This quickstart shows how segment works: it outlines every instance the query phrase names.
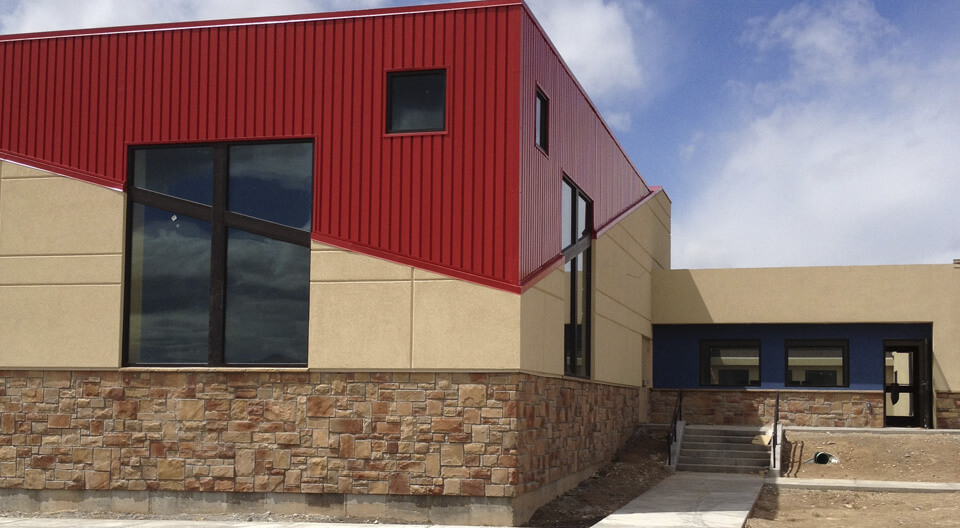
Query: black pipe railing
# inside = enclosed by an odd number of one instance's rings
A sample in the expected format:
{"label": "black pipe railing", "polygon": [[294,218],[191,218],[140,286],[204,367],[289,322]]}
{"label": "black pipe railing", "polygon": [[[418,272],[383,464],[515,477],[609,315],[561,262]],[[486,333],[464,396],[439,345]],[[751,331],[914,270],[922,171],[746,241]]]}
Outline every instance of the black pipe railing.
{"label": "black pipe railing", "polygon": [[775,458],[777,455],[777,449],[779,437],[779,419],[780,397],[780,391],[777,389],[776,394],[773,427],[771,443],[771,469],[775,469],[777,466]]}
{"label": "black pipe railing", "polygon": [[671,422],[671,426],[667,441],[668,465],[673,465],[674,462],[672,449],[674,441],[678,438],[678,424],[682,417],[682,389],[678,389],[676,402]]}

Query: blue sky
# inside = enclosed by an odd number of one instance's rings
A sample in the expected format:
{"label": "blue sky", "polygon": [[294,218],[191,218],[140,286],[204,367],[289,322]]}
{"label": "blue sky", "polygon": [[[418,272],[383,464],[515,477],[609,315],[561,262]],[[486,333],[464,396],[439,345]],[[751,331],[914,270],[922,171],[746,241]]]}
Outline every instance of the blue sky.
{"label": "blue sky", "polygon": [[[784,1],[708,0],[528,0],[534,12],[649,184],[664,186],[673,203],[673,268],[946,263],[960,256],[960,2],[953,0],[833,0]],[[311,12],[427,3],[413,1],[337,0],[0,0],[0,33]]]}

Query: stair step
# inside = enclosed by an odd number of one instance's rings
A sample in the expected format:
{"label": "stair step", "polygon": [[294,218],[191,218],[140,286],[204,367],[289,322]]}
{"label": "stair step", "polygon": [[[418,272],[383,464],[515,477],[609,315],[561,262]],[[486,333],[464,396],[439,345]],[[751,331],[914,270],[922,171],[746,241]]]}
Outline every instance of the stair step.
{"label": "stair step", "polygon": [[735,466],[711,464],[688,464],[680,461],[677,466],[677,470],[684,471],[702,472],[723,473],[731,473],[754,474],[765,472],[767,468],[766,466],[762,467]]}
{"label": "stair step", "polygon": [[685,427],[679,452],[677,470],[692,471],[738,473],[761,473],[769,469],[770,453],[770,446],[754,442],[758,436],[771,434],[769,430],[746,427],[737,428],[693,427]]}
{"label": "stair step", "polygon": [[728,443],[702,442],[688,441],[685,439],[681,444],[681,448],[692,449],[734,450],[745,451],[769,451],[769,446],[747,443],[742,443],[738,444]]}
{"label": "stair step", "polygon": [[754,459],[730,457],[701,457],[691,456],[693,457],[682,456],[681,459],[683,465],[710,465],[727,466],[746,467],[765,468],[769,466],[769,458],[759,459]]}
{"label": "stair step", "polygon": [[722,458],[738,458],[764,460],[768,460],[770,455],[769,450],[757,451],[750,451],[707,449],[693,449],[681,448],[680,452],[680,456],[684,457],[688,456],[695,457]]}
{"label": "stair step", "polygon": [[752,444],[757,435],[744,436],[740,437],[734,436],[710,435],[704,434],[693,434],[685,433],[683,437],[683,441],[702,442],[729,443],[739,443]]}

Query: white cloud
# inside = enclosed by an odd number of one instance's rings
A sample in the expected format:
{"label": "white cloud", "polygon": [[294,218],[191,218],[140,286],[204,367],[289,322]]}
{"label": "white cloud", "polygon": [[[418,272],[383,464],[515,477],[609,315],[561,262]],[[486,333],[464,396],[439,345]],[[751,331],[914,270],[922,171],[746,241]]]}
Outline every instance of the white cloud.
{"label": "white cloud", "polygon": [[[655,12],[641,1],[579,0],[530,0],[529,5],[553,43],[589,96],[601,107],[607,109],[602,113],[611,126],[626,131],[630,126],[630,110],[648,101],[662,89],[659,81],[662,71],[661,57],[665,43],[665,25]],[[642,43],[635,35],[643,35]]]}
{"label": "white cloud", "polygon": [[273,0],[269,2],[257,0],[140,0],[133,2],[126,0],[49,0],[17,1],[3,0],[5,7],[0,13],[0,34],[6,34],[170,22],[263,16],[372,8],[387,5],[387,0]]}
{"label": "white cloud", "polygon": [[801,4],[769,20],[754,20],[746,37],[763,53],[785,49],[789,58],[789,71],[779,82],[754,85],[756,98],[748,103],[743,126],[722,138],[713,137],[713,154],[698,165],[700,188],[696,197],[674,217],[675,267],[769,266],[949,262],[960,255],[960,207],[960,151],[954,146],[960,134],[960,61],[955,53],[929,62],[905,53],[896,31],[865,2],[851,0],[816,9]]}

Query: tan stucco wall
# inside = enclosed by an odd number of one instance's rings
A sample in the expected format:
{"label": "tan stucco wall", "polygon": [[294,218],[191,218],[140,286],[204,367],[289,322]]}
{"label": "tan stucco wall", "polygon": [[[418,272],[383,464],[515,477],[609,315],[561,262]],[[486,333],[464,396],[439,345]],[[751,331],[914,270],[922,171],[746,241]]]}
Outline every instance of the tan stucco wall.
{"label": "tan stucco wall", "polygon": [[125,200],[119,192],[8,162],[0,162],[0,340],[0,365],[5,368],[115,368],[120,366],[122,315],[122,256]]}
{"label": "tan stucco wall", "polygon": [[899,266],[872,266],[659,271],[654,273],[654,324],[756,323],[888,323],[933,322],[934,383],[936,390],[953,390],[960,387],[960,270],[952,265],[903,265]]}
{"label": "tan stucco wall", "polygon": [[623,219],[596,240],[594,246],[594,259],[593,380],[636,386],[644,386],[643,351],[643,337],[652,337],[652,274],[655,270],[668,269],[670,265],[670,203],[665,193],[660,192],[648,202]]}
{"label": "tan stucco wall", "polygon": [[[568,283],[562,265],[520,295],[451,278],[314,242],[311,264],[310,368],[334,370],[353,369],[480,370],[520,371],[551,376],[563,376],[563,329]],[[594,243],[592,380],[635,386],[649,385],[650,369],[643,369],[643,342],[652,335],[651,272],[669,266],[669,199],[661,192],[605,233]]]}
{"label": "tan stucco wall", "polygon": [[[562,266],[520,295],[451,278],[314,242],[311,250],[309,368],[329,370],[502,370],[561,376],[563,372],[563,340],[564,300],[568,289]],[[122,291],[125,200],[121,192],[5,162],[0,165],[0,337],[0,366],[6,368],[119,368],[122,360]],[[651,334],[651,271],[669,266],[669,199],[661,192],[601,236],[594,245],[592,378],[598,381],[636,386],[644,384],[642,353],[643,337]]]}
{"label": "tan stucco wall", "polygon": [[[643,351],[643,338],[652,336],[651,274],[653,270],[669,267],[670,249],[670,203],[665,193],[660,192],[599,237],[593,244],[593,307],[591,357],[591,380],[634,386],[644,386]],[[563,374],[563,326],[565,318],[565,301],[569,293],[569,280],[561,266],[521,295],[523,366],[525,371],[558,376]]]}
{"label": "tan stucco wall", "polygon": [[311,254],[311,284],[309,368],[334,370],[353,369],[494,370],[520,370],[520,296],[314,242]]}

